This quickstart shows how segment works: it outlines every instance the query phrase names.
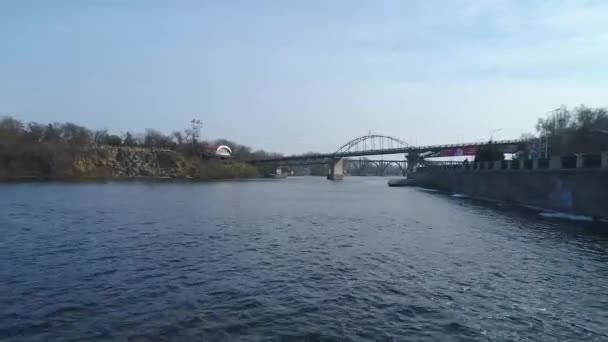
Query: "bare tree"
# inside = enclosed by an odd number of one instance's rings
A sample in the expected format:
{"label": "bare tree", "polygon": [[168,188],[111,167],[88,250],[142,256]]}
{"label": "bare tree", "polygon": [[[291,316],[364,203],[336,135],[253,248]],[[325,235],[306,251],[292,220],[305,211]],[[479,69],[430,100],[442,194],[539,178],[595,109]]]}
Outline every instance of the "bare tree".
{"label": "bare tree", "polygon": [[175,145],[171,138],[172,137],[167,136],[160,132],[152,129],[147,129],[144,138],[144,144],[146,147],[165,148],[173,148]]}
{"label": "bare tree", "polygon": [[171,134],[171,135],[174,141],[177,145],[181,145],[184,144],[185,138],[182,132],[178,131],[176,131]]}
{"label": "bare tree", "polygon": [[94,135],[93,144],[97,146],[105,145],[109,135],[107,129],[105,129],[101,130],[95,131]]}
{"label": "bare tree", "polygon": [[132,147],[137,145],[137,140],[133,134],[129,132],[126,132],[125,136],[124,134],[123,144],[124,146],[128,146]]}

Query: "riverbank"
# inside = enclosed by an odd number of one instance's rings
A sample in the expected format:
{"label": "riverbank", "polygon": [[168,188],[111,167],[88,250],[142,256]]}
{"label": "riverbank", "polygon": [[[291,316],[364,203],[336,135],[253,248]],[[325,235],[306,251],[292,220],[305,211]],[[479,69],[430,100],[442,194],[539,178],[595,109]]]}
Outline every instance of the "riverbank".
{"label": "riverbank", "polygon": [[141,182],[162,183],[166,182],[171,183],[189,182],[196,183],[231,181],[247,181],[262,180],[267,178],[260,176],[253,177],[225,178],[220,177],[216,178],[182,178],[160,177],[123,177],[107,178],[91,177],[69,178],[56,178],[26,177],[0,178],[0,184],[52,183],[78,184],[95,183],[122,183]]}
{"label": "riverbank", "polygon": [[482,171],[478,172],[454,170],[444,171],[430,171],[421,172],[416,175],[417,186],[460,194],[473,198],[502,202],[576,215],[583,215],[599,219],[608,219],[608,194],[605,190],[608,186],[608,171],[599,169],[595,170],[577,169],[570,170],[559,169],[557,170],[524,170]]}
{"label": "riverbank", "polygon": [[0,158],[0,181],[45,181],[66,180],[70,181],[91,180],[181,179],[195,179],[202,180],[248,178],[259,177],[259,171],[251,165],[234,160],[204,159],[200,157],[181,154],[174,151],[137,148],[116,147],[114,148],[69,150],[56,153],[45,151],[34,153],[22,153],[18,155],[6,155]]}

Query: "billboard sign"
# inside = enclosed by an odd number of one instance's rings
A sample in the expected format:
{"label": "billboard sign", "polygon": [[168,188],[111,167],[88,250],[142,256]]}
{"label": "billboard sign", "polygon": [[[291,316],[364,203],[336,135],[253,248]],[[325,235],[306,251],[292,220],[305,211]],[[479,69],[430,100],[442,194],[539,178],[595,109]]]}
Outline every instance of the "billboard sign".
{"label": "billboard sign", "polygon": [[[479,149],[478,147],[461,147],[457,148],[451,148],[445,149],[440,151],[439,155],[442,157],[449,157],[468,156],[472,156],[476,155]],[[519,150],[519,146],[516,144],[509,145],[504,145],[499,148],[504,153],[515,153]]]}

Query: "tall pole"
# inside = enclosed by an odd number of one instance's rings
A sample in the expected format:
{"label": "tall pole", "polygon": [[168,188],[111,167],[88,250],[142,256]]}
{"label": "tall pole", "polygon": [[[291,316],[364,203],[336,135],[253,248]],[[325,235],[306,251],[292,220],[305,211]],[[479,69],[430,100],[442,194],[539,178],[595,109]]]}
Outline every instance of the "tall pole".
{"label": "tall pole", "polygon": [[491,130],[490,137],[490,141],[493,141],[493,135],[498,132],[503,130],[501,129],[503,128],[498,128],[500,129],[496,129],[492,131]]}
{"label": "tall pole", "polygon": [[192,147],[194,152],[195,145],[200,135],[200,130],[202,126],[203,125],[201,121],[197,119],[192,119],[191,121],[192,135]]}

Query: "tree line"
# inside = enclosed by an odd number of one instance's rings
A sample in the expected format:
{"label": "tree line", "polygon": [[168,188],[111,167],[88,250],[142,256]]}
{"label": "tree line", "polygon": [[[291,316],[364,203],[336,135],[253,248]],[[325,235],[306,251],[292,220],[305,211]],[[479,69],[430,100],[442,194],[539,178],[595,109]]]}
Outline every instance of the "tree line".
{"label": "tree line", "polygon": [[[608,110],[604,108],[592,108],[584,106],[575,107],[571,109],[562,106],[543,118],[539,118],[536,124],[536,134],[528,133],[521,134],[521,139],[528,141],[521,144],[515,157],[527,159],[537,157],[545,157],[545,154],[554,155],[571,155],[579,153],[588,154],[597,154],[608,150]],[[504,154],[491,140],[487,145],[480,147],[474,161],[491,161],[504,160]]]}
{"label": "tree line", "polygon": [[[243,162],[251,159],[275,157],[279,155],[261,150],[254,151],[249,147],[224,139],[213,141],[199,141],[190,129],[166,134],[150,128],[141,134],[127,132],[121,135],[112,134],[105,130],[94,130],[72,123],[60,123],[42,124],[34,122],[25,123],[10,117],[1,117],[0,122],[0,179],[20,177],[71,178],[76,177],[78,160],[82,160],[82,155],[94,155],[86,150],[100,150],[108,146],[129,148],[136,147],[174,150],[181,160],[192,166],[187,176],[203,178],[223,178],[249,176],[256,173],[255,168]],[[220,145],[228,145],[233,151],[230,163],[226,163],[215,158],[215,148]],[[270,172],[265,168],[258,168],[257,173]]]}
{"label": "tree line", "polygon": [[112,146],[113,147],[139,147],[165,149],[173,150],[179,152],[193,154],[211,154],[214,148],[220,145],[228,145],[233,151],[232,157],[238,160],[246,160],[257,158],[276,157],[280,154],[266,152],[262,150],[253,151],[250,147],[224,139],[220,139],[213,141],[198,141],[191,129],[165,134],[155,129],[148,129],[142,134],[127,132],[121,135],[109,133],[107,129],[99,130],[91,130],[85,127],[72,123],[58,123],[44,124],[33,122],[25,123],[10,117],[2,117],[0,121],[0,151],[29,149],[34,147],[51,146],[66,148],[79,148]]}
{"label": "tree line", "polygon": [[548,148],[550,155],[570,155],[576,153],[588,153],[592,154],[608,151],[608,110],[605,108],[591,108],[584,106],[576,107],[572,109],[562,106],[554,111],[545,118],[539,118],[536,127],[537,132],[540,138],[548,142]]}

